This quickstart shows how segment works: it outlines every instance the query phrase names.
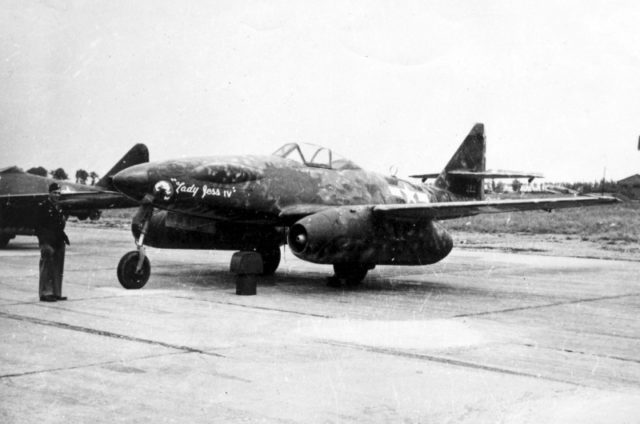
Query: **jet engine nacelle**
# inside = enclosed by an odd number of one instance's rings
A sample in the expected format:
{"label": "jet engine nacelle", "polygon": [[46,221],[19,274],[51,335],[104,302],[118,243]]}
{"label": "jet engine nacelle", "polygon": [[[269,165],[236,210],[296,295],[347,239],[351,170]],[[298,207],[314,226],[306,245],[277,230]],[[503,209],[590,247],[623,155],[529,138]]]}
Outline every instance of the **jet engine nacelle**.
{"label": "jet engine nacelle", "polygon": [[311,262],[328,264],[345,263],[355,263],[389,265],[425,265],[438,262],[449,254],[453,245],[451,237],[441,226],[430,220],[410,223],[376,216],[371,206],[346,206],[330,209],[305,217],[294,224],[289,230],[288,241],[290,248],[297,257]]}

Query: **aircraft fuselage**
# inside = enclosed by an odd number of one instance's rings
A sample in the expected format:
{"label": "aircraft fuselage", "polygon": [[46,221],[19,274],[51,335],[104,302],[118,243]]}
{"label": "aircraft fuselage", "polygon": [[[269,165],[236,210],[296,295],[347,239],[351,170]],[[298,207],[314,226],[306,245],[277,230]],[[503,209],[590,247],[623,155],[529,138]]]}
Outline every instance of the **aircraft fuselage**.
{"label": "aircraft fuselage", "polygon": [[[352,166],[347,169],[334,169],[318,166],[311,166],[275,156],[236,156],[187,159],[137,165],[115,175],[114,184],[122,192],[140,201],[149,193],[153,193],[153,207],[158,208],[151,217],[145,243],[154,247],[167,248],[263,250],[270,246],[286,244],[286,229],[311,209],[315,213],[325,206],[332,211],[341,211],[340,207],[359,206],[358,219],[353,221],[346,213],[332,219],[336,224],[323,221],[310,227],[317,234],[334,234],[321,248],[306,253],[293,251],[306,260],[320,263],[425,264],[437,262],[449,253],[453,243],[445,230],[430,220],[418,223],[378,222],[371,215],[370,206],[379,204],[422,203],[449,201],[456,197],[451,193],[428,185],[418,185],[393,177],[387,177]],[[139,237],[142,227],[143,213],[133,219],[132,229],[135,237]],[[351,225],[361,226],[356,237],[346,236]],[[412,241],[412,248],[407,248],[407,241]]]}
{"label": "aircraft fuselage", "polygon": [[336,277],[358,283],[374,265],[424,265],[438,262],[448,255],[453,245],[452,238],[436,220],[513,210],[545,209],[554,206],[570,207],[576,205],[611,203],[611,199],[572,199],[516,201],[488,201],[484,199],[483,178],[493,175],[531,176],[523,173],[486,172],[484,125],[476,124],[440,173],[417,175],[423,180],[435,177],[435,185],[417,184],[367,171],[324,147],[292,143],[285,144],[271,156],[236,156],[183,159],[134,166],[117,174],[112,182],[118,190],[143,204],[132,224],[138,250],[124,255],[118,267],[119,280],[126,288],[141,288],[149,278],[150,266],[143,249],[144,244],[164,248],[234,249],[256,251],[262,256],[265,274],[273,274],[280,260],[279,246],[285,243],[298,258],[317,263],[333,264]]}
{"label": "aircraft fuselage", "polygon": [[200,217],[238,222],[279,224],[280,213],[290,207],[298,205],[324,205],[328,206],[442,202],[456,199],[452,193],[425,185],[418,185],[393,177],[388,177],[359,169],[336,170],[300,164],[294,161],[271,156],[244,156],[240,157],[216,157],[178,160],[137,165],[122,172],[115,177],[114,182],[121,191],[137,201],[157,189],[156,185],[162,181],[171,192],[154,200],[154,207]]}

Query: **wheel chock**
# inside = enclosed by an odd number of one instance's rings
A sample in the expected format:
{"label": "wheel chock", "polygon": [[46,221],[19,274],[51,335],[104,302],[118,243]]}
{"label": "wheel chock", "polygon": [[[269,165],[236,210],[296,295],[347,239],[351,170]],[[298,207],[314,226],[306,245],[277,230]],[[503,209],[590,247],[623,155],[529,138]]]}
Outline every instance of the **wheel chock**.
{"label": "wheel chock", "polygon": [[263,270],[263,263],[261,255],[256,252],[247,252],[243,251],[234,253],[231,260],[230,271],[236,275],[235,281],[236,283],[236,295],[257,295],[257,276],[262,274]]}

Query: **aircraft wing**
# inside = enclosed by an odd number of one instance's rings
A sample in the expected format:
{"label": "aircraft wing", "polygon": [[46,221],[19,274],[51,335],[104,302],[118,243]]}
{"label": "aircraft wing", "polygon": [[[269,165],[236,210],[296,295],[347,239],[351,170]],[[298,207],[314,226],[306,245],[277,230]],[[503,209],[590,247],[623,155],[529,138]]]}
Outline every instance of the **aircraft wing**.
{"label": "aircraft wing", "polygon": [[423,219],[432,219],[443,220],[488,213],[495,213],[534,210],[547,210],[615,203],[620,201],[614,197],[598,196],[574,196],[570,197],[500,200],[464,201],[420,204],[397,204],[377,205],[373,207],[373,212],[381,217],[412,221]]}
{"label": "aircraft wing", "polygon": [[[64,192],[60,194],[59,204],[62,210],[69,211],[91,209],[101,209],[119,207],[132,207],[137,205],[137,203],[127,198],[118,192],[108,191],[88,191]],[[27,193],[23,194],[4,194],[0,195],[0,206],[4,207],[25,208],[34,207],[40,202],[48,198],[48,193]]]}

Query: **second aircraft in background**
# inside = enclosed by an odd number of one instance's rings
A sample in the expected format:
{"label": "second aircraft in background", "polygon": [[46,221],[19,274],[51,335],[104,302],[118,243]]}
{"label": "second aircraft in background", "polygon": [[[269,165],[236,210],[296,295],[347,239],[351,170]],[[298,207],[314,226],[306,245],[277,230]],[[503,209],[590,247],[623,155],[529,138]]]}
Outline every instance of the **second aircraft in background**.
{"label": "second aircraft in background", "polygon": [[55,181],[61,185],[61,197],[58,202],[65,215],[85,219],[89,217],[97,218],[101,209],[114,208],[124,208],[138,206],[137,202],[124,196],[113,188],[112,179],[115,174],[132,165],[148,162],[149,158],[148,150],[144,144],[137,144],[130,149],[113,167],[106,175],[93,186],[56,180],[27,173],[15,166],[6,168],[0,170],[0,248],[6,247],[10,240],[17,235],[35,235],[36,205],[48,197],[48,186]]}

